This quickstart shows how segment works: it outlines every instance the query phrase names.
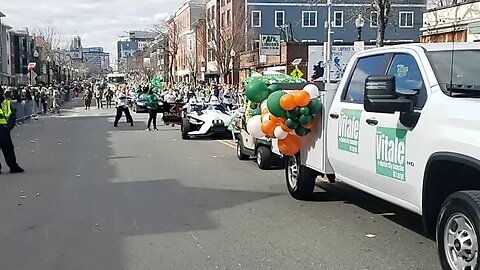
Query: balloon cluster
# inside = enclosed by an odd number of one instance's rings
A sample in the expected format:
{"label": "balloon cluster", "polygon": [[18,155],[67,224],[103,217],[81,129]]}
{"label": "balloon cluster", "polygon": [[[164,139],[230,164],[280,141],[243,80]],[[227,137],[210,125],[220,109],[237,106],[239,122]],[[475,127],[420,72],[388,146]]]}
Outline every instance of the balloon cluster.
{"label": "balloon cluster", "polygon": [[268,86],[261,80],[254,79],[246,86],[245,93],[247,97],[251,102],[252,116],[247,123],[247,131],[254,137],[259,138],[265,136],[269,138],[277,138],[279,150],[282,154],[291,156],[296,154],[300,150],[301,144],[300,137],[306,136],[310,131],[313,125],[315,115],[321,112],[323,106],[318,99],[319,91],[317,87],[313,84],[305,86],[303,90],[282,91],[277,85],[273,84]]}

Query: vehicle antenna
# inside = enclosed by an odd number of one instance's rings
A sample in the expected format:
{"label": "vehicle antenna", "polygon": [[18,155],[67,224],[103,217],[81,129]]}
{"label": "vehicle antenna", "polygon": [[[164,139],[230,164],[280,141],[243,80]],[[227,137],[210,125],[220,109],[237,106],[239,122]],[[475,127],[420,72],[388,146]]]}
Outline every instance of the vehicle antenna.
{"label": "vehicle antenna", "polygon": [[450,93],[449,93],[451,97],[452,95],[453,84],[454,66],[455,47],[456,31],[456,17],[455,17],[453,25],[453,33],[452,48],[451,57],[450,76],[450,83],[448,88]]}

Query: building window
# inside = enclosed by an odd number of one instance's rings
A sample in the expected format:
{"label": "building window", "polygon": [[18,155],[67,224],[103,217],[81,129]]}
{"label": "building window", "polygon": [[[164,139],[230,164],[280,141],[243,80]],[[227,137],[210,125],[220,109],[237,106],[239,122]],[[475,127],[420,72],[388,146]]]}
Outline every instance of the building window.
{"label": "building window", "polygon": [[207,8],[207,21],[210,21],[210,8]]}
{"label": "building window", "polygon": [[226,0],[227,2],[227,4],[231,2],[231,0]]}
{"label": "building window", "polygon": [[222,13],[221,19],[221,23],[222,27],[225,27],[226,25],[226,13],[224,13],[226,12]]}
{"label": "building window", "polygon": [[261,27],[261,11],[255,10],[253,11],[252,12],[252,19],[251,24],[252,22],[252,27]]}
{"label": "building window", "polygon": [[275,27],[282,27],[285,23],[285,12],[283,11],[275,11]]}
{"label": "building window", "polygon": [[414,24],[414,13],[412,12],[399,12],[399,26],[402,28],[413,28]]}
{"label": "building window", "polygon": [[212,6],[211,11],[211,19],[214,20],[215,18],[215,13],[216,7],[214,6]]}
{"label": "building window", "polygon": [[258,40],[252,40],[251,42],[252,50],[259,49],[260,45],[260,41]]}
{"label": "building window", "polygon": [[374,28],[378,27],[378,13],[374,11],[372,13],[371,11],[370,18],[370,27]]}
{"label": "building window", "polygon": [[334,20],[333,27],[343,27],[343,11],[335,11],[334,14]]}
{"label": "building window", "polygon": [[317,27],[317,11],[302,11],[302,27]]}
{"label": "building window", "polygon": [[231,11],[232,10],[228,9],[226,15],[227,13],[227,26],[230,26],[232,22]]}

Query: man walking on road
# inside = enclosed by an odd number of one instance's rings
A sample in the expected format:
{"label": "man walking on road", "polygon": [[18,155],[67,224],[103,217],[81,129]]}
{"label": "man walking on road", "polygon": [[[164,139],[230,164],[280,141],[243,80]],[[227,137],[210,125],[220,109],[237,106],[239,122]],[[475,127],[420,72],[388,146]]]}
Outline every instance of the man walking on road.
{"label": "man walking on road", "polygon": [[117,110],[115,119],[114,123],[114,127],[118,127],[118,123],[121,118],[124,112],[127,120],[127,123],[130,123],[132,127],[133,125],[133,119],[130,113],[127,103],[127,97],[125,93],[123,92],[126,91],[122,89],[117,93],[117,97],[116,101],[117,105]]}
{"label": "man walking on road", "polygon": [[97,84],[96,87],[95,93],[95,97],[96,101],[97,109],[103,109],[103,101],[102,103],[103,95],[103,90],[99,84]]}
{"label": "man walking on road", "polygon": [[[0,147],[3,153],[6,162],[10,169],[10,173],[21,173],[25,171],[17,164],[14,150],[14,146],[11,137],[11,131],[15,125],[16,120],[15,117],[15,113],[11,99],[11,91],[6,91],[3,97],[0,97],[1,104],[0,113]],[[0,174],[1,172],[1,164],[0,166]]]}

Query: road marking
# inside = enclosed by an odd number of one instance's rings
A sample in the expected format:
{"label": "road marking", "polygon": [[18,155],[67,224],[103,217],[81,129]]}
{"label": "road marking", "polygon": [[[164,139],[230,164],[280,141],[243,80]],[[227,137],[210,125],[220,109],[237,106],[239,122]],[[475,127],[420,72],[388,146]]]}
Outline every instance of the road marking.
{"label": "road marking", "polygon": [[232,141],[224,140],[221,140],[217,141],[227,146],[228,147],[235,149],[236,149],[236,143],[235,145]]}

